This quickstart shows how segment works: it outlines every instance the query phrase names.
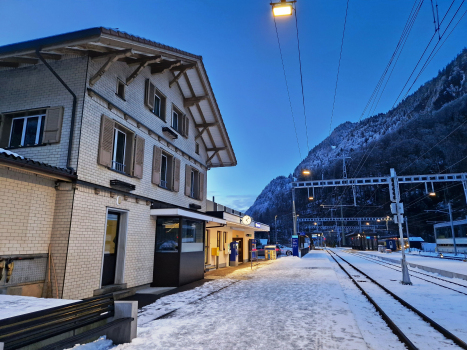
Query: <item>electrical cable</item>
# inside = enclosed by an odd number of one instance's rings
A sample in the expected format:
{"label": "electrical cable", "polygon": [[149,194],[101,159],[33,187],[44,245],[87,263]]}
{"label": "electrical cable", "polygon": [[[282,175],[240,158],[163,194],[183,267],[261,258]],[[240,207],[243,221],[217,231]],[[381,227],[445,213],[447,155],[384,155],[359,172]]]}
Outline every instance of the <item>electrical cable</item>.
{"label": "electrical cable", "polygon": [[344,24],[341,43],[339,59],[338,66],[336,81],[334,95],[332,110],[330,123],[329,136],[331,135],[333,118],[335,106],[337,90],[339,77],[341,61],[343,48],[345,34],[347,19],[348,10],[349,4],[349,0],[347,0],[346,10],[345,15]]}
{"label": "electrical cable", "polygon": [[307,124],[306,109],[305,105],[304,88],[303,80],[302,67],[301,58],[300,43],[299,38],[298,23],[297,12],[295,8],[296,30],[297,38],[298,52],[299,62],[300,74],[301,82],[302,100],[305,123],[305,128],[306,134],[307,146],[308,154],[310,150],[309,148],[308,131]]}
{"label": "electrical cable", "polygon": [[290,95],[285,67],[284,63],[283,58],[280,41],[277,26],[275,17],[273,16],[276,34],[279,48],[282,66],[284,75],[287,92],[290,108],[295,132],[300,158],[302,160],[301,152],[300,148],[298,135],[294,116],[293,111]]}

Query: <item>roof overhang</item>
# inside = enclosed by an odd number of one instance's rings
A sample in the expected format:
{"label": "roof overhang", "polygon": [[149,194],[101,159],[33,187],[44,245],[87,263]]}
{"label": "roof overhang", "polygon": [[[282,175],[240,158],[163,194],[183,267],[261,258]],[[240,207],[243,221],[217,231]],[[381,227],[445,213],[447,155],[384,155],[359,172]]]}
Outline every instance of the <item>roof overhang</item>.
{"label": "roof overhang", "polygon": [[172,217],[176,216],[185,217],[198,220],[209,222],[214,222],[225,225],[227,222],[225,220],[211,216],[182,209],[178,208],[168,208],[164,209],[150,209],[150,215],[159,217],[163,216]]}
{"label": "roof overhang", "polygon": [[[82,56],[89,56],[95,59],[104,58],[108,60],[122,61],[135,68],[134,73],[127,78],[127,83],[132,81],[142,68],[150,67],[152,75],[169,71],[173,76],[169,86],[177,85],[184,98],[184,106],[192,116],[197,130],[196,140],[202,140],[207,150],[207,160],[205,165],[209,168],[218,167],[235,166],[237,162],[227,131],[201,57],[172,47],[116,30],[101,27],[97,27],[4,46],[0,46],[0,69],[12,69],[30,65],[41,64],[36,52],[40,52],[41,57],[50,60],[59,60],[65,57]],[[100,77],[97,73],[90,81],[91,85]]]}

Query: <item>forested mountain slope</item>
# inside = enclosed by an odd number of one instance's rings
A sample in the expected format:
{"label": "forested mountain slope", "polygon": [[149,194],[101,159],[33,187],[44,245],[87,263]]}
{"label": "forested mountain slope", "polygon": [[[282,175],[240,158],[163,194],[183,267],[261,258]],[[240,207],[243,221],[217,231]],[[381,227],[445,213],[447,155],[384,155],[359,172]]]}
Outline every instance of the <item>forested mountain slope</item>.
{"label": "forested mountain slope", "polygon": [[[426,83],[389,112],[376,115],[354,123],[346,122],[335,128],[332,134],[311,150],[307,156],[296,168],[293,173],[300,178],[301,169],[311,169],[311,179],[323,179],[342,178],[342,160],[335,160],[345,154],[351,157],[347,165],[348,177],[357,177],[387,175],[390,168],[395,168],[399,175],[457,172],[467,171],[467,119],[467,49],[465,49],[434,78]],[[291,187],[292,175],[277,177],[268,184],[247,212],[257,220],[270,224],[274,224],[274,216],[278,215],[280,225],[278,230],[285,237],[290,234],[291,224]],[[414,216],[414,220],[409,220],[418,234],[429,238],[433,227],[426,224],[425,209],[443,206],[445,200],[453,200],[458,208],[457,217],[464,216],[465,200],[462,187],[443,184],[436,186],[443,189],[435,199],[424,197],[424,186],[404,186],[402,189],[409,217]],[[309,203],[305,189],[297,192],[297,210],[304,216],[329,216],[329,209],[323,209],[320,204],[353,204],[352,191],[340,189],[317,190],[315,201]],[[389,215],[387,188],[362,187],[358,189],[357,197],[358,207],[345,207],[343,216]],[[447,218],[440,217],[435,219],[443,221]]]}

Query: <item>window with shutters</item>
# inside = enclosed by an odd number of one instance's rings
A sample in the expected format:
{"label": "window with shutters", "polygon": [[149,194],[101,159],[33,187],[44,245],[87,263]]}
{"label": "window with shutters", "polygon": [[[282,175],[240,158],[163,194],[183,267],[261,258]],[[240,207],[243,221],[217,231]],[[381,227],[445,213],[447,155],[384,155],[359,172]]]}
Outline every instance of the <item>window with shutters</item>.
{"label": "window with shutters", "polygon": [[160,186],[166,189],[170,189],[171,191],[173,184],[173,156],[165,152],[162,152],[161,162],[160,177],[161,178],[160,182]]}
{"label": "window with shutters", "polygon": [[112,163],[110,168],[114,170],[128,175],[132,175],[134,164],[133,164],[136,159],[135,145],[135,134],[129,130],[120,125],[116,123],[115,124],[113,131]]}
{"label": "window with shutters", "polygon": [[190,177],[191,177],[190,193],[190,197],[197,199],[199,198],[199,172],[196,170],[192,168]]}
{"label": "window with shutters", "polygon": [[53,143],[58,143],[60,140],[63,115],[63,107],[54,107],[52,108],[39,109],[34,110],[3,114],[1,117],[0,130],[0,148],[11,148],[36,146]]}
{"label": "window with shutters", "polygon": [[166,96],[151,83],[149,79],[146,80],[145,95],[145,103],[148,108],[159,118],[166,122]]}
{"label": "window with shutters", "polygon": [[178,108],[174,105],[173,104],[172,111],[172,118],[171,125],[174,130],[181,135],[185,137],[188,137],[189,124],[189,120],[187,116]]}

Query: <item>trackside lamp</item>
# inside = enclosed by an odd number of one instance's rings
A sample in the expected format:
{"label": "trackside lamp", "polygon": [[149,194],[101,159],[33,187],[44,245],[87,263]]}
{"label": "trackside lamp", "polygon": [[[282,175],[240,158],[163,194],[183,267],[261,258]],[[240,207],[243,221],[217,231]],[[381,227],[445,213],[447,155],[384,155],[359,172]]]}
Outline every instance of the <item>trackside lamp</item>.
{"label": "trackside lamp", "polygon": [[281,2],[277,3],[271,3],[272,8],[274,17],[291,16],[293,12],[293,3],[297,2],[295,1],[289,1],[281,0]]}

